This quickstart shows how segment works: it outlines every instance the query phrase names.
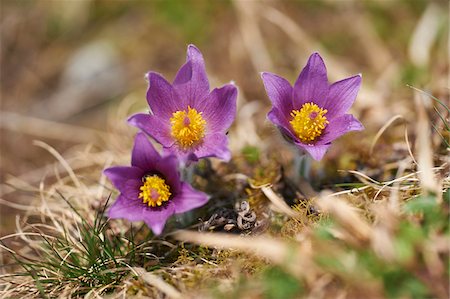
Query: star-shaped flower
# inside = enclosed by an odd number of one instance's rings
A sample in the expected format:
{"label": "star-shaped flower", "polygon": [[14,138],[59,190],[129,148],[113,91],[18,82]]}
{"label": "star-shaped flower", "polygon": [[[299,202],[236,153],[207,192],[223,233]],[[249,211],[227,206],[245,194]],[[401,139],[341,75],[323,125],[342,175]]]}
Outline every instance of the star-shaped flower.
{"label": "star-shaped flower", "polygon": [[272,108],[268,114],[268,119],[276,125],[284,136],[302,150],[306,151],[316,160],[321,160],[333,141],[347,132],[363,130],[363,125],[352,115],[347,113],[356,98],[361,82],[361,74],[330,84],[328,81],[326,68],[322,58],[317,52],[310,56],[307,64],[303,69],[293,87],[283,78],[271,73],[262,73],[262,77],[266,91],[272,103]]}
{"label": "star-shaped flower", "polygon": [[192,161],[208,157],[216,157],[226,161],[230,160],[231,156],[228,146],[227,131],[234,120],[236,111],[237,88],[232,84],[228,84],[210,91],[202,53],[193,45],[189,45],[187,51],[187,61],[179,70],[172,84],[167,81],[159,74],[150,71],[146,76],[149,83],[147,94],[147,100],[151,110],[151,114],[137,114],[130,117],[129,123],[139,128],[157,141],[167,150],[175,155],[183,162]]}
{"label": "star-shaped flower", "polygon": [[143,221],[152,229],[155,234],[159,235],[162,231],[168,218],[172,215],[185,212],[204,205],[208,200],[208,196],[204,193],[194,189],[187,183],[180,181],[180,176],[178,170],[178,162],[176,157],[172,155],[161,157],[143,133],[139,133],[136,137],[132,155],[131,166],[118,166],[109,168],[103,171],[116,188],[120,191],[120,195],[108,211],[109,218],[124,218],[130,221]]}

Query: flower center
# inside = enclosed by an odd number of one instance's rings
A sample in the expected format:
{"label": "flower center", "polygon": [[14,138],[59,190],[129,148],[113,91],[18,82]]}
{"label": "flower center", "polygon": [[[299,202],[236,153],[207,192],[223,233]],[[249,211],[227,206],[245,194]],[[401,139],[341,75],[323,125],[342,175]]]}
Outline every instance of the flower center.
{"label": "flower center", "polygon": [[152,175],[150,176],[146,176],[142,186],[140,188],[141,191],[139,195],[143,202],[147,204],[152,207],[161,206],[163,202],[168,201],[171,195],[170,189],[169,185],[166,184],[165,180],[160,177],[156,175]]}
{"label": "flower center", "polygon": [[298,138],[305,143],[314,141],[321,135],[326,126],[329,122],[325,116],[327,110],[321,108],[317,105],[311,102],[303,104],[300,110],[292,110],[291,115],[293,118],[290,122],[291,125]]}
{"label": "flower center", "polygon": [[172,136],[182,148],[189,148],[193,146],[202,141],[205,134],[205,130],[206,122],[202,116],[202,112],[199,112],[195,109],[188,106],[188,111],[180,111],[174,112],[170,120],[171,124],[171,134]]}

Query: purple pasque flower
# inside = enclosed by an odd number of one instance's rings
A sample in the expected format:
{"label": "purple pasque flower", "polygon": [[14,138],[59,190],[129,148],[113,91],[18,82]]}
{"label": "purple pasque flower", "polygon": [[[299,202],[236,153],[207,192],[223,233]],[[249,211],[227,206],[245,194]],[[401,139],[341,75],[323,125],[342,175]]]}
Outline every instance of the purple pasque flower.
{"label": "purple pasque flower", "polygon": [[328,81],[326,68],[322,58],[317,52],[310,56],[307,64],[302,70],[293,87],[283,78],[271,73],[263,72],[262,77],[266,91],[272,103],[272,108],[268,114],[268,119],[278,127],[284,137],[291,141],[300,149],[306,151],[316,160],[321,160],[333,140],[350,131],[358,131],[364,129],[363,125],[352,115],[347,113],[356,98],[361,82],[361,74],[334,83],[330,85]]}
{"label": "purple pasque flower", "polygon": [[204,205],[208,200],[208,196],[204,193],[193,189],[189,184],[181,181],[178,170],[178,162],[176,156],[170,155],[161,157],[150,142],[143,133],[138,133],[135,139],[134,147],[132,153],[131,166],[118,166],[109,168],[104,170],[105,174],[120,192],[118,198],[110,208],[108,214],[110,218],[124,218],[130,221],[143,221],[152,229],[155,234],[159,235],[162,231],[168,218],[172,215],[185,212]]}
{"label": "purple pasque flower", "polygon": [[236,111],[237,88],[232,84],[227,84],[210,92],[203,57],[200,51],[193,45],[188,45],[186,62],[179,70],[172,84],[167,81],[159,74],[150,71],[146,76],[149,83],[147,94],[147,100],[151,110],[151,114],[135,114],[129,118],[129,123],[139,128],[160,143],[165,149],[174,154],[183,162],[190,161],[196,161],[201,158],[216,157],[226,161],[230,160],[231,156],[228,146],[228,140],[226,136],[226,132],[234,120]]}

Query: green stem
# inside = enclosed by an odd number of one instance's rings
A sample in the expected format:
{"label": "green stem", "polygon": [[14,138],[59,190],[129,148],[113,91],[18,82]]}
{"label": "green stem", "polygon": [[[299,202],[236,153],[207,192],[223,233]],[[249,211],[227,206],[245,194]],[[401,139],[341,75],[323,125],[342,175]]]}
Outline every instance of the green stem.
{"label": "green stem", "polygon": [[312,161],[310,156],[308,154],[304,153],[299,153],[297,151],[294,160],[294,178],[297,182],[301,178],[302,178],[309,182],[310,180],[311,165]]}
{"label": "green stem", "polygon": [[[187,164],[181,167],[181,180],[191,185],[193,184],[194,178],[195,163],[187,163]],[[187,212],[180,214],[175,215],[176,223],[176,227],[179,228],[184,228],[191,224],[194,220],[194,215],[193,211],[187,211]]]}
{"label": "green stem", "polygon": [[181,168],[181,180],[191,184],[193,183],[194,174],[195,164],[191,163]]}

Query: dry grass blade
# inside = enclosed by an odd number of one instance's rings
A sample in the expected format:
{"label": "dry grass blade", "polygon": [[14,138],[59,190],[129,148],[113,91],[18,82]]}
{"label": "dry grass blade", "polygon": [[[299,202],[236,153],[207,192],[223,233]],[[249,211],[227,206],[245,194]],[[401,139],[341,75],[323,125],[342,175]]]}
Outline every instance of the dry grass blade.
{"label": "dry grass blade", "polygon": [[248,51],[255,70],[260,71],[273,68],[273,66],[258,23],[258,11],[260,3],[253,1],[233,1],[233,3],[236,7],[238,13],[240,29],[242,34],[243,40]]}
{"label": "dry grass blade", "polygon": [[15,209],[17,210],[28,211],[35,209],[35,207],[28,205],[24,205],[11,202],[5,200],[1,198],[0,199],[0,205],[4,205]]}
{"label": "dry grass blade", "polygon": [[331,66],[328,71],[330,76],[335,79],[345,77],[345,71],[340,71],[343,70],[342,65],[338,64],[319,43],[308,35],[299,25],[286,15],[277,9],[269,5],[265,5],[263,10],[261,10],[262,16],[270,22],[277,26],[289,36],[291,40],[295,43],[303,50],[304,56],[299,55],[299,62],[305,60],[307,53],[311,53],[315,51],[320,51],[322,55],[327,56],[327,64]]}
{"label": "dry grass blade", "polygon": [[369,240],[371,235],[371,228],[368,223],[361,218],[356,211],[354,207],[351,206],[340,198],[328,196],[327,194],[322,194],[315,202],[322,211],[330,214],[349,232],[357,237],[363,241]]}
{"label": "dry grass blade", "polygon": [[425,95],[423,94],[416,93],[414,97],[418,116],[416,124],[416,131],[417,135],[416,144],[418,168],[419,172],[418,174],[423,189],[425,193],[432,192],[439,195],[441,193],[433,171],[433,151],[431,147],[430,130],[429,122],[423,102]]}
{"label": "dry grass blade", "polygon": [[[201,233],[189,231],[180,231],[173,235],[178,240],[225,249],[236,249],[241,250],[268,260],[276,264],[283,265],[293,258],[293,253],[295,250],[285,242],[264,236],[252,237],[243,237],[220,233]],[[301,258],[299,255],[295,255],[295,262],[287,265],[292,272],[298,275],[302,268],[300,264],[306,264],[307,251],[303,252]]]}
{"label": "dry grass blade", "polygon": [[65,161],[71,166],[67,168],[62,164],[58,162],[47,164],[46,166],[32,170],[17,177],[9,175],[7,177],[6,183],[0,185],[0,196],[12,193],[18,190],[22,190],[31,192],[35,192],[36,188],[32,184],[40,182],[43,177],[50,178],[54,178],[56,174],[65,175],[68,169],[80,171],[85,168],[91,167],[97,163],[97,162],[109,159],[108,153],[96,155],[91,154],[85,159],[78,157],[68,157]]}
{"label": "dry grass blade", "polygon": [[410,58],[412,62],[416,65],[421,67],[428,66],[432,47],[437,38],[442,14],[439,6],[435,3],[430,3],[424,12],[421,18],[417,24],[410,41],[409,49],[408,49]]}
{"label": "dry grass blade", "polygon": [[131,269],[140,277],[138,278],[140,278],[150,285],[153,286],[162,292],[167,295],[168,298],[183,298],[182,294],[172,286],[164,281],[163,279],[151,273],[147,272],[144,268],[139,268],[135,267]]}
{"label": "dry grass blade", "polygon": [[417,161],[416,161],[414,156],[412,152],[411,145],[409,141],[408,133],[408,129],[406,128],[405,127],[404,138],[405,136],[405,141],[408,151],[409,154],[411,158],[415,165],[417,165]]}
{"label": "dry grass blade", "polygon": [[[344,4],[346,9],[341,11],[348,13],[347,21],[349,26],[349,30],[352,30],[354,35],[358,37],[361,41],[365,41],[360,45],[364,48],[364,52],[367,57],[368,62],[370,63],[372,68],[378,72],[381,72],[387,68],[394,60],[388,48],[380,37],[373,23],[370,19],[370,16],[367,9],[359,9],[360,7],[351,1],[337,1],[333,3]],[[348,10],[351,6],[353,9]]]}
{"label": "dry grass blade", "polygon": [[97,130],[70,125],[66,124],[23,115],[11,112],[1,111],[0,114],[0,128],[10,130],[17,132],[23,133],[42,138],[48,138],[76,143],[85,143],[92,142],[98,139],[98,137],[107,138],[108,133]]}
{"label": "dry grass blade", "polygon": [[61,164],[67,172],[75,185],[78,188],[82,188],[82,184],[80,182],[72,169],[68,163],[62,156],[61,154],[57,152],[54,148],[47,144],[41,141],[35,140],[33,144],[42,148],[46,150],[56,158]]}
{"label": "dry grass blade", "polygon": [[288,206],[284,200],[275,193],[271,187],[267,186],[263,186],[262,188],[261,186],[261,190],[264,194],[278,210],[287,215],[294,218],[303,218],[303,215],[295,211]]}
{"label": "dry grass blade", "polygon": [[373,139],[372,144],[371,143],[369,154],[372,155],[373,153],[374,148],[377,142],[381,136],[386,130],[389,127],[397,120],[399,119],[404,120],[403,116],[401,115],[395,115],[389,120],[388,120],[386,124],[382,126]]}

